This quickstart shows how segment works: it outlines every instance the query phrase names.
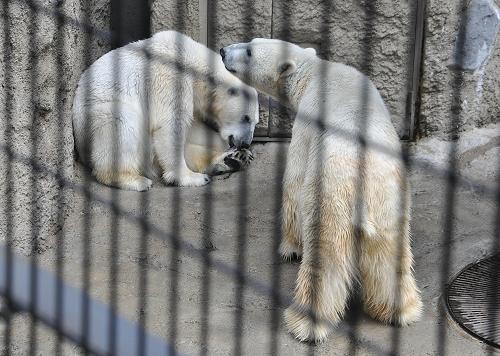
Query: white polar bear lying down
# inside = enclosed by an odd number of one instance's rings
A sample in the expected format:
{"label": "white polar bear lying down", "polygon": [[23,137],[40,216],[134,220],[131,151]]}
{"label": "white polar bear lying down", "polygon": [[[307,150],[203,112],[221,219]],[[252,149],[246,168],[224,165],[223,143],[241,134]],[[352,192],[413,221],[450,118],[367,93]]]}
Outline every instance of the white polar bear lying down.
{"label": "white polar bear lying down", "polygon": [[[214,173],[225,164],[224,160],[238,164],[236,156],[241,156],[251,143],[255,126],[258,121],[258,103],[256,90],[246,85],[226,70],[219,55],[184,35],[173,31],[156,33],[152,38],[130,44],[107,53],[92,64],[81,76],[73,104],[73,123],[75,143],[80,159],[91,167],[98,182],[126,189],[142,191],[151,188],[151,179],[159,171],[165,183],[183,186],[200,186],[210,182],[207,173]],[[202,120],[209,122],[218,129],[219,135],[200,124]],[[224,151],[231,146],[235,149],[225,155]],[[211,140],[212,146],[208,149],[207,142]],[[234,151],[243,148],[243,153]],[[147,58],[145,50],[152,56]],[[206,141],[201,136],[208,136]]]}
{"label": "white polar bear lying down", "polygon": [[347,298],[355,280],[359,277],[366,312],[380,321],[406,325],[418,319],[421,313],[422,305],[412,270],[413,257],[410,248],[409,226],[410,210],[409,188],[405,178],[405,168],[401,159],[400,143],[382,98],[368,78],[353,68],[319,59],[313,49],[304,49],[284,41],[265,39],[255,39],[249,43],[234,44],[220,50],[227,69],[259,90],[280,100],[296,111],[283,185],[283,239],[280,250],[284,258],[290,258],[294,253],[303,255],[298,275],[293,306],[287,309],[285,319],[288,328],[300,340],[324,341],[329,331],[328,324],[337,322],[345,312]]}

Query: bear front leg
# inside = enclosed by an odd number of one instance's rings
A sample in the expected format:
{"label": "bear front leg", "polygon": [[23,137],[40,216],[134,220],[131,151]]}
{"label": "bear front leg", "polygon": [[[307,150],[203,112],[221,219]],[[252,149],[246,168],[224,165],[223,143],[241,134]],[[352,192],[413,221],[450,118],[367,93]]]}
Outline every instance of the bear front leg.
{"label": "bear front leg", "polygon": [[186,123],[179,120],[177,127],[171,127],[174,125],[165,125],[158,129],[154,132],[153,141],[156,158],[163,172],[162,177],[164,183],[168,185],[189,186],[204,186],[211,180],[207,174],[194,172],[188,168],[185,159],[184,150],[186,138]]}
{"label": "bear front leg", "polygon": [[[303,133],[296,134],[292,134],[292,140],[288,151],[286,168],[283,180],[282,223],[282,229],[283,237],[281,242],[279,251],[283,259],[288,260],[302,256],[302,247],[300,235],[300,212],[298,208],[302,185],[304,180],[305,168],[307,162],[308,142]],[[293,131],[295,132],[300,129],[301,123],[296,121]]]}

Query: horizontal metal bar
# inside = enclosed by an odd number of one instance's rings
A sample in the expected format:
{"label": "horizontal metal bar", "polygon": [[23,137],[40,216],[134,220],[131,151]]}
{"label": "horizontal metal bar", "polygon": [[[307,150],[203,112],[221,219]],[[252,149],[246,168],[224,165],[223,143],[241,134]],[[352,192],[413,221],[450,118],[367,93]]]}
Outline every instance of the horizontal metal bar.
{"label": "horizontal metal bar", "polygon": [[253,141],[254,142],[262,143],[269,142],[291,142],[291,138],[283,137],[277,137],[259,136],[254,136]]}
{"label": "horizontal metal bar", "polygon": [[[68,285],[52,273],[38,267],[33,268],[32,262],[11,252],[8,260],[9,251],[5,245],[0,245],[0,294],[8,300],[9,304],[13,306],[15,311],[31,312],[39,320],[92,353],[99,355],[109,355],[111,346],[109,340],[111,321],[114,321],[116,345],[114,349],[117,356],[137,355],[141,338],[145,346],[143,355],[179,355],[172,346],[160,338],[145,332],[141,326],[122,317],[112,312],[107,305],[92,298],[79,289]],[[37,288],[35,299],[32,298],[31,285],[33,270],[36,274]],[[83,329],[85,316],[87,320],[87,334]],[[11,274],[10,279],[6,278],[9,270]],[[58,292],[61,303],[57,304]],[[11,280],[11,286],[7,285],[7,280]],[[84,315],[84,305],[88,313]],[[10,262],[10,269],[6,264]]]}

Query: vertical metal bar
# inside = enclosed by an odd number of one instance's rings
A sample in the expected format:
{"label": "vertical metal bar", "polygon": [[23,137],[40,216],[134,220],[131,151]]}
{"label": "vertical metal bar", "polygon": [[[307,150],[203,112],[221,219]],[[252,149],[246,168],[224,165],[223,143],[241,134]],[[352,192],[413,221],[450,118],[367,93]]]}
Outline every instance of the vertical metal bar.
{"label": "vertical metal bar", "polygon": [[[276,185],[276,190],[274,194],[274,204],[273,211],[275,224],[273,230],[273,239],[271,251],[271,258],[273,269],[271,276],[271,283],[272,293],[271,298],[272,304],[270,320],[270,337],[269,354],[276,356],[279,352],[278,338],[280,329],[280,306],[282,305],[281,294],[281,257],[279,252],[279,248],[282,238],[283,231],[281,222],[282,216],[283,188],[282,182],[284,178],[286,150],[284,144],[280,144],[276,154],[276,168],[274,174],[276,181],[280,183]],[[273,0],[271,6],[271,37],[275,39],[275,36],[287,38],[289,35],[289,29],[287,25],[283,28],[275,29],[275,25],[274,18],[276,2]],[[282,6],[283,18],[289,18],[289,8]],[[280,114],[285,111],[285,107],[279,106]],[[270,132],[270,123],[269,121],[268,132],[268,137]],[[271,107],[269,104],[269,115],[271,115]]]}
{"label": "vertical metal bar", "polygon": [[57,30],[56,39],[56,71],[57,69],[55,88],[56,92],[55,99],[56,114],[58,124],[57,151],[59,155],[56,178],[58,183],[57,206],[57,223],[60,228],[56,236],[56,257],[55,266],[57,278],[55,295],[56,315],[55,321],[57,336],[55,355],[60,356],[62,353],[62,348],[63,336],[62,332],[63,308],[64,308],[62,291],[63,285],[64,253],[65,241],[64,237],[65,229],[65,218],[64,214],[65,194],[65,185],[64,181],[66,174],[65,168],[67,159],[72,159],[72,156],[66,156],[64,150],[64,138],[66,133],[67,127],[65,120],[63,100],[62,96],[63,92],[63,80],[62,76],[64,64],[63,59],[65,50],[64,29],[64,22],[61,7],[62,3],[58,3],[59,5],[56,12],[56,26]]}
{"label": "vertical metal bar", "polygon": [[[31,318],[30,323],[30,337],[29,353],[33,355],[37,353],[37,321],[35,317],[37,304],[37,290],[38,286],[37,273],[39,246],[38,241],[39,237],[38,214],[39,205],[37,197],[39,187],[37,173],[35,167],[29,166],[30,173],[31,203],[31,256],[32,260],[30,278],[31,287],[30,291],[32,303],[30,313]],[[38,77],[38,72],[37,68],[38,64],[36,51],[37,41],[36,39],[38,27],[38,17],[33,3],[29,0],[29,19],[29,47],[30,83],[30,92],[28,108],[31,110],[30,137],[31,144],[30,153],[30,157],[35,163],[38,159],[37,154],[38,154],[39,140],[38,133],[40,132],[36,128],[36,89]]]}
{"label": "vertical metal bar", "polygon": [[421,71],[423,55],[425,22],[426,0],[417,0],[415,7],[415,14],[413,38],[414,40],[412,53],[410,54],[411,68],[411,80],[408,94],[409,96],[409,108],[407,108],[406,123],[408,126],[405,130],[407,133],[409,140],[414,140],[416,132],[415,131],[419,112],[418,107],[418,102],[420,99],[420,89]]}
{"label": "vertical metal bar", "polygon": [[[271,284],[273,292],[271,296],[272,302],[272,308],[270,324],[270,333],[271,337],[269,351],[270,355],[276,355],[279,353],[278,344],[278,339],[280,328],[280,307],[282,303],[280,296],[281,276],[281,257],[279,252],[279,248],[281,241],[284,237],[282,236],[283,232],[281,222],[282,218],[283,192],[283,187],[282,183],[284,178],[285,164],[284,158],[286,155],[284,145],[280,144],[276,154],[276,163],[275,178],[277,182],[274,198],[274,206],[275,222],[273,233],[273,241],[271,251],[271,258],[273,269],[271,277]],[[288,39],[290,35],[290,29],[288,23],[277,29],[274,20],[275,13],[276,0],[273,0],[271,6],[271,38],[279,38]],[[290,8],[283,2],[281,9],[283,19],[289,19],[291,14]],[[279,115],[281,116],[286,114],[285,106],[279,105]],[[271,120],[269,120],[268,127],[268,137],[271,131]],[[282,49],[284,58],[286,56],[286,49]],[[269,105],[269,117],[271,117],[271,105]],[[288,98],[281,98],[286,101]]]}
{"label": "vertical metal bar", "polygon": [[[208,46],[208,17],[209,9],[208,0],[199,0],[199,42],[205,45],[206,46]],[[210,2],[210,6],[212,7],[214,2]],[[212,21],[215,19],[211,17]]]}
{"label": "vertical metal bar", "polygon": [[[500,329],[499,324],[498,312],[500,300],[498,298],[498,290],[500,290],[500,264],[492,264],[492,268],[497,268],[489,274],[491,275],[490,284],[490,299],[488,302],[488,314],[490,317],[488,328],[490,340],[494,340],[495,335],[498,335]],[[497,156],[497,162],[496,181],[497,181],[495,201],[496,207],[493,218],[494,228],[492,238],[492,254],[500,257],[500,156]],[[489,345],[487,351],[489,356],[493,356],[496,350],[492,345]]]}
{"label": "vertical metal bar", "polygon": [[[201,294],[200,307],[201,318],[200,335],[200,356],[204,356],[208,355],[209,347],[209,318],[210,292],[211,278],[210,280],[211,262],[210,251],[215,249],[211,237],[211,227],[213,222],[212,205],[213,194],[212,183],[206,187],[203,197],[203,228],[202,237],[204,250],[203,255]],[[216,25],[217,20],[216,7],[216,1],[211,1],[209,6],[207,0],[199,0],[200,29],[200,42],[208,47],[209,35],[208,30],[209,26],[208,21],[209,13],[211,21],[211,29],[213,30]],[[210,56],[208,67],[210,73],[206,73],[206,77],[201,80],[207,80],[211,91],[216,84],[210,80],[211,75],[215,66],[213,62],[213,56]],[[208,149],[212,149],[213,141],[211,135],[208,135],[207,140]],[[213,113],[213,102],[210,102],[208,116],[211,117]]]}
{"label": "vertical metal bar", "polygon": [[[148,286],[148,271],[147,264],[149,240],[149,223],[148,218],[150,207],[149,191],[141,193],[140,200],[141,230],[139,252],[140,257],[138,270],[139,280],[139,285],[138,318],[140,327],[139,330],[137,355],[139,356],[147,354],[145,339],[146,335],[147,319],[148,307],[147,309]],[[143,73],[144,81],[142,97],[145,98],[144,116],[142,146],[144,149],[142,157],[142,166],[144,170],[149,167],[150,153],[152,149],[150,139],[150,116],[151,112],[150,108],[151,98],[150,96],[152,83],[151,78],[151,60],[153,60],[149,54],[151,49],[149,39],[147,39],[144,46],[145,53],[141,55],[145,57],[143,68]],[[141,27],[140,32],[141,36],[147,38],[151,36],[150,27],[151,29],[150,17],[151,11],[149,2],[143,1],[140,6]]]}
{"label": "vertical metal bar", "polygon": [[[84,293],[82,294],[81,309],[82,316],[81,323],[82,344],[84,345],[88,343],[90,320],[89,305],[90,273],[91,255],[92,212],[91,208],[92,200],[90,189],[92,179],[89,172],[85,171],[83,182],[84,188],[84,197],[83,210],[84,218],[82,224],[83,246],[82,271],[82,285]],[[91,123],[92,101],[89,101],[93,76],[92,70],[87,68],[91,63],[91,57],[92,31],[85,32],[83,62],[85,67],[88,72],[88,76],[80,83],[83,87],[83,95],[86,101],[84,117],[85,117],[85,125],[84,132],[89,132],[91,128]],[[82,156],[84,162],[91,162],[91,158],[93,149],[91,140],[87,139],[84,145],[84,152],[81,152]],[[91,1],[85,1],[83,4],[83,23],[90,23],[91,11]],[[88,354],[87,349],[84,353]]]}
{"label": "vertical metal bar", "polygon": [[[12,261],[13,229],[13,216],[11,207],[13,206],[13,157],[11,149],[13,140],[12,133],[12,124],[13,120],[12,109],[13,109],[12,76],[13,72],[12,67],[12,48],[11,44],[12,38],[10,30],[12,26],[9,1],[3,1],[3,14],[4,18],[3,29],[4,42],[3,43],[4,83],[6,92],[5,97],[4,115],[5,125],[4,138],[6,147],[5,154],[7,161],[5,169],[6,194],[4,215],[6,223],[6,234],[5,238],[6,252],[5,267],[6,289],[5,294],[6,298],[7,308],[11,307],[10,302],[10,298],[12,287]],[[7,309],[6,318],[6,324],[4,334],[4,351],[6,356],[11,355],[11,347],[12,325],[10,317]]]}
{"label": "vertical metal bar", "polygon": [[[408,196],[410,187],[408,181],[409,180],[408,173],[411,168],[411,159],[409,155],[408,146],[403,145],[401,156],[403,165],[400,167],[405,170],[402,173],[401,182],[398,189],[399,191],[399,204],[401,217],[399,223],[399,231],[403,232],[405,229],[408,222],[405,219],[406,212],[410,209]],[[404,233],[402,233],[396,247],[396,256],[399,256],[398,260],[396,264],[393,277],[396,282],[394,292],[396,304],[401,300],[401,277],[402,279],[401,269],[403,262],[403,254],[404,244],[406,243]],[[392,331],[391,355],[399,355],[401,334],[399,327],[395,326]]]}
{"label": "vertical metal bar", "polygon": [[[274,174],[274,178],[280,184],[276,184],[276,189],[274,197],[274,204],[273,211],[275,224],[273,230],[273,240],[271,250],[271,258],[273,269],[271,276],[271,282],[272,294],[271,296],[272,304],[270,320],[270,338],[269,355],[275,355],[279,354],[278,339],[280,328],[280,307],[282,303],[280,296],[281,288],[281,257],[279,252],[279,248],[281,241],[283,232],[281,223],[282,215],[283,187],[282,183],[284,178],[285,164],[285,151],[284,144],[280,143],[276,155],[276,168]],[[274,14],[275,0],[271,4],[271,37],[274,38]],[[270,132],[270,119],[268,125],[268,137]],[[271,107],[269,104],[269,118],[271,114]],[[280,110],[284,110],[281,105]],[[283,12],[287,11],[285,8]],[[285,32],[288,30],[285,28]]]}
{"label": "vertical metal bar", "polygon": [[[211,206],[213,197],[211,183],[206,188],[203,197],[203,208],[204,212],[203,221],[203,230],[202,234],[203,246],[204,249],[202,257],[203,261],[202,268],[202,279],[200,305],[200,310],[201,316],[200,320],[201,324],[200,331],[200,356],[206,356],[208,353],[209,317],[210,291],[211,279],[210,281],[211,260],[210,251],[215,250],[215,247],[212,242],[211,237],[211,228],[213,221],[212,212],[213,210]],[[212,136],[208,135],[207,140],[208,149],[212,149]],[[209,106],[212,111],[212,102]],[[209,63],[209,69],[211,66]]]}
{"label": "vertical metal bar", "polygon": [[[278,143],[278,148],[276,154],[276,165],[274,173],[274,179],[280,184],[276,184],[273,205],[274,223],[272,235],[271,259],[273,268],[271,276],[271,287],[272,291],[271,298],[272,304],[270,320],[270,338],[269,355],[277,355],[279,352],[278,340],[280,328],[280,308],[282,304],[281,295],[281,258],[279,250],[283,232],[281,223],[282,215],[283,187],[282,183],[284,178],[286,150],[284,143]],[[284,107],[280,105],[280,110],[284,111]],[[274,0],[272,4],[274,11]],[[273,31],[272,25],[270,30]]]}
{"label": "vertical metal bar", "polygon": [[[244,336],[243,332],[244,314],[245,309],[244,304],[244,297],[246,286],[245,279],[246,259],[248,228],[247,222],[248,208],[248,175],[246,170],[239,171],[239,206],[237,219],[236,262],[238,271],[235,282],[236,286],[235,295],[236,300],[234,322],[234,349],[233,353],[236,355],[241,355],[243,351],[243,340]],[[252,37],[253,33],[253,26],[254,20],[252,16],[255,7],[254,0],[250,0],[245,3],[244,13],[245,23],[244,27],[246,36]]]}
{"label": "vertical metal bar", "polygon": [[[413,43],[410,43],[408,70],[411,75],[408,76],[409,98],[409,102],[407,106],[405,115],[407,128],[405,130],[408,134],[408,139],[412,141],[415,137],[416,116],[418,115],[417,101],[419,97],[419,91],[424,41],[424,31],[426,0],[417,0],[414,6],[414,11],[408,14],[414,19],[410,23],[410,27],[408,33],[409,38],[411,38]],[[412,163],[407,144],[403,144],[402,153],[402,159],[404,171],[399,188],[399,202],[400,210],[403,214],[410,209],[411,200],[407,199],[407,194],[411,195],[409,191],[410,188],[408,175],[410,171]],[[399,258],[394,273],[394,279],[398,281],[396,285],[395,296],[395,300],[399,302],[401,297],[400,284],[400,271],[403,263],[402,259],[403,245],[405,242],[402,237],[398,244],[396,254]],[[397,356],[400,352],[401,331],[399,327],[393,327],[392,331],[391,354]],[[399,231],[404,231],[406,223],[404,219],[400,219]]]}
{"label": "vertical metal bar", "polygon": [[[363,30],[362,47],[361,51],[363,60],[361,64],[361,71],[367,76],[363,78],[361,97],[361,105],[358,132],[354,133],[359,136],[353,139],[360,145],[358,157],[355,200],[355,226],[362,226],[364,210],[364,201],[363,192],[365,191],[366,167],[367,135],[369,124],[368,122],[370,113],[368,109],[369,105],[370,81],[368,78],[372,75],[373,50],[372,41],[374,29],[376,1],[370,1],[365,4],[365,21]],[[356,306],[351,314],[352,319],[350,320],[351,328],[350,334],[351,338],[350,349],[349,355],[355,355],[358,350],[358,342],[357,337],[358,329],[358,325],[361,315],[361,306],[358,299],[355,299]],[[359,252],[357,248],[355,251],[355,262],[356,270],[359,270]],[[362,236],[358,227],[355,233],[355,242],[360,243]]]}
{"label": "vertical metal bar", "polygon": [[[178,237],[172,241],[172,248],[170,262],[170,272],[169,277],[170,281],[171,293],[169,300],[169,314],[170,319],[169,328],[169,340],[175,348],[178,335],[178,317],[179,278],[180,268],[179,260],[180,238],[182,240],[180,219],[182,215],[181,192],[182,188],[178,187],[172,188],[173,196],[172,230],[171,235]],[[186,75],[183,71],[184,69],[180,64],[184,58],[183,52],[184,48],[183,40],[180,36],[176,36],[175,41],[175,45],[179,50],[178,56],[174,56],[172,59],[179,63],[173,64],[174,75],[176,75],[175,88],[175,95],[174,102],[176,103],[174,113],[174,127],[180,127],[185,124],[182,120],[181,115],[186,114],[181,111],[185,110],[180,103],[183,100],[182,93],[185,88],[182,82]],[[180,157],[180,152],[177,150],[182,150],[181,146],[183,138],[180,134],[175,134],[173,144],[175,148],[175,174],[178,178],[180,172],[182,161],[185,157]],[[183,31],[185,27],[185,21],[184,2],[181,0],[176,0],[174,11],[178,14],[175,28],[179,31]]]}
{"label": "vertical metal bar", "polygon": [[[445,208],[443,212],[443,233],[442,242],[443,250],[441,270],[441,279],[440,283],[441,295],[445,295],[447,283],[449,277],[452,255],[454,227],[454,220],[457,180],[457,148],[458,130],[461,120],[461,110],[457,110],[461,105],[461,85],[463,81],[463,72],[459,71],[453,71],[451,83],[452,87],[452,102],[450,108],[450,120],[449,131],[450,147],[448,155],[449,164],[447,178],[447,183]],[[444,356],[446,355],[446,343],[447,339],[446,328],[446,308],[442,305],[439,310],[437,337],[438,348],[437,353]],[[460,0],[456,8],[458,13],[462,12],[458,19],[464,28],[467,26],[466,19],[466,12],[464,10],[466,4],[466,0]],[[457,40],[457,53],[464,54],[463,50],[465,45],[465,31],[459,33]]]}
{"label": "vertical metal bar", "polygon": [[[311,256],[313,271],[311,284],[315,286],[319,284],[319,274],[323,273],[320,269],[322,264],[320,250],[321,228],[324,202],[323,197],[324,186],[323,178],[323,164],[325,156],[325,137],[327,134],[325,123],[326,109],[326,90],[321,90],[321,85],[319,85],[317,94],[319,98],[319,117],[315,118],[308,118],[316,121],[314,129],[317,141],[317,151],[313,151],[312,142],[308,154],[308,159],[311,159],[310,154],[316,152],[316,157],[313,163],[313,169],[318,181],[313,180],[314,184],[313,191],[316,203],[313,208],[311,232],[312,238],[311,244],[312,252]],[[328,20],[332,10],[329,5],[334,3],[329,0],[323,3],[322,19],[321,26],[322,40],[320,44],[320,55],[325,55],[329,41],[328,34],[330,29],[328,27]],[[316,306],[319,304],[318,299],[318,292],[315,287],[311,296],[312,306],[311,316],[313,324],[321,322],[318,317]],[[327,74],[327,62],[321,62],[319,72],[320,78],[324,78]],[[311,356],[315,354],[315,349],[311,343],[308,351]],[[308,184],[306,176],[304,180],[304,185]]]}
{"label": "vertical metal bar", "polygon": [[[112,75],[113,79],[112,104],[112,136],[110,140],[112,147],[111,151],[113,163],[112,171],[114,175],[112,184],[119,185],[120,165],[120,152],[121,146],[120,127],[122,111],[122,105],[121,100],[123,76],[126,75],[121,69],[122,61],[122,49],[120,48],[125,42],[124,28],[123,23],[126,17],[122,0],[111,0],[111,14],[112,44]],[[117,188],[111,188],[111,198],[112,210],[110,220],[110,243],[108,253],[110,264],[109,276],[110,280],[109,289],[109,302],[110,306],[109,313],[110,322],[109,333],[109,348],[112,355],[116,354],[117,348],[117,321],[116,316],[119,312],[118,297],[119,259],[120,249],[119,239],[120,217],[120,190]]]}
{"label": "vertical metal bar", "polygon": [[[271,288],[272,292],[271,297],[272,304],[270,322],[270,338],[269,355],[276,355],[279,353],[278,344],[278,339],[280,328],[280,307],[282,306],[281,293],[281,257],[279,253],[279,248],[282,235],[281,217],[283,193],[283,189],[281,184],[277,184],[274,199],[273,214],[275,223],[273,227],[273,238],[271,252],[271,264],[273,268],[271,276]],[[282,182],[284,177],[285,163],[284,159],[285,155],[284,143],[279,143],[276,155],[277,158],[274,176],[277,182]]]}

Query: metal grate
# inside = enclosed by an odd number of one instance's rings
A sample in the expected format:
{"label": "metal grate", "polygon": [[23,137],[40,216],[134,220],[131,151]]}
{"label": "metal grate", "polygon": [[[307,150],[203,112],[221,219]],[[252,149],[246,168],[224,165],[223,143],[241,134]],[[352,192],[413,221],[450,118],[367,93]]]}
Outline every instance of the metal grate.
{"label": "metal grate", "polygon": [[[500,342],[500,179],[466,173],[476,154],[490,152],[500,133],[479,147],[462,151],[462,131],[474,110],[485,124],[484,112],[498,109],[490,68],[474,73],[434,67],[434,63],[445,63],[446,47],[456,35],[432,36],[467,24],[467,5],[491,0],[456,1],[418,0],[411,2],[384,0],[346,2],[326,0],[223,0],[213,1],[151,0],[3,0],[0,10],[0,266],[0,355],[163,355],[194,354],[205,355],[290,354],[319,355],[480,354],[481,342],[470,342],[466,353],[461,340],[447,330],[447,309],[428,302],[443,294],[454,319],[466,330],[491,345],[484,351],[491,356]],[[256,160],[251,169],[222,177],[203,188],[165,187],[158,178],[152,190],[138,194],[98,185],[88,168],[74,162],[71,101],[81,73],[104,53],[168,28],[189,35],[214,50],[254,38],[277,38],[315,49],[320,58],[348,64],[386,85],[380,86],[402,139],[408,140],[401,151],[373,140],[367,134],[370,100],[368,81],[359,87],[359,130],[352,131],[326,121],[325,91],[317,90],[318,115],[297,115],[267,97],[261,97],[260,120],[255,141],[269,142],[253,146]],[[408,209],[407,190],[416,195],[412,229],[415,237],[415,271],[425,304],[425,319],[405,330],[374,320],[362,310],[362,290],[355,277],[360,259],[355,248],[345,269],[353,270],[345,317],[339,322],[326,319],[307,307],[291,310],[331,328],[332,336],[326,344],[300,343],[286,329],[284,309],[292,306],[298,266],[286,263],[278,253],[284,232],[281,223],[283,202],[301,195],[286,189],[283,183],[293,120],[315,132],[316,151],[304,160],[315,179],[323,174],[329,136],[357,144],[351,206],[358,212],[345,224],[370,225],[364,206],[367,199],[365,162],[373,150],[388,161],[398,159],[403,167],[394,199],[400,211]],[[181,100],[184,75],[203,80],[210,89],[215,82],[209,74],[183,62],[182,57],[158,55],[149,45],[130,45],[131,54],[142,57],[139,94],[144,96],[144,121],[149,125],[151,74],[155,66],[171,67],[176,73],[172,101]],[[322,180],[309,191],[314,197],[302,210],[310,213],[296,230],[307,229],[314,243],[323,231],[320,217],[337,209],[324,198],[326,185]],[[410,261],[402,243],[394,244],[394,262],[387,269],[394,288],[386,288],[398,304],[405,296],[403,283],[397,283],[403,263]],[[439,147],[443,162],[418,155],[413,141],[438,130],[451,141]],[[478,253],[487,249],[492,256],[467,267],[448,285],[456,261],[464,265],[479,257],[473,254],[459,255],[470,242]],[[129,72],[121,55],[114,54],[109,74],[119,84]],[[113,172],[120,161],[117,153],[123,146],[116,129],[109,132]],[[472,194],[488,213],[460,205]],[[109,109],[117,121],[125,103],[115,99]],[[318,242],[311,244],[308,261],[321,261]],[[92,70],[81,87],[86,97],[92,97]],[[474,240],[462,241],[463,227],[478,230]],[[469,45],[462,34],[455,39],[458,55]],[[311,278],[316,285],[321,263],[311,263]],[[144,147],[151,146],[149,130],[145,130]],[[98,102],[84,107],[87,118]],[[438,112],[448,119],[428,121]],[[183,105],[175,105],[176,117],[181,115]],[[90,120],[85,120],[86,132],[92,129]],[[182,134],[171,137],[174,147]],[[485,167],[490,174],[496,162]],[[322,64],[320,78],[328,69]],[[31,258],[18,256],[18,249]],[[207,117],[214,112],[210,102]],[[430,224],[429,234],[421,227]],[[185,46],[180,36],[176,45]],[[425,191],[433,183],[438,188]],[[283,59],[290,54],[283,48]]]}
{"label": "metal grate", "polygon": [[455,278],[450,284],[447,290],[446,299],[446,303],[449,311],[454,320],[465,330],[472,335],[489,344],[500,348],[500,289],[496,288],[498,284],[493,282],[499,277],[498,273],[500,266],[500,255],[494,255],[471,264],[465,267]]}

